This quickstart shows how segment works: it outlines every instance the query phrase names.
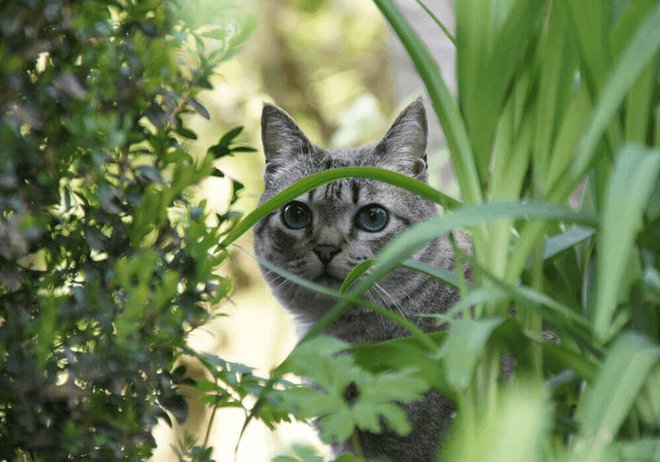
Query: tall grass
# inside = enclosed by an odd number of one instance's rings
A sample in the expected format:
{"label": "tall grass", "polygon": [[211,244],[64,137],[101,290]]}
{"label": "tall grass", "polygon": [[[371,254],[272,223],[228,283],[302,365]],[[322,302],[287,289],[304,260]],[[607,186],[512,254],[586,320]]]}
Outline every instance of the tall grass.
{"label": "tall grass", "polygon": [[[451,461],[620,460],[659,460],[660,373],[658,340],[660,296],[660,134],[659,97],[660,3],[649,0],[463,0],[455,1],[458,96],[452,97],[433,58],[393,0],[373,0],[406,48],[425,84],[446,136],[461,193],[462,204],[409,180],[367,170],[315,174],[257,209],[235,233],[240,233],[266,213],[305,191],[343,175],[374,176],[423,195],[444,205],[446,215],[412,227],[384,248],[365,277],[348,276],[357,282],[309,335],[314,337],[371,285],[401,263],[460,286],[463,297],[456,310],[473,307],[471,318],[445,317],[451,328],[430,344],[399,341],[407,355],[391,354],[397,342],[356,348],[354,357],[366,367],[416,365],[423,376],[457,402],[458,422],[441,457]],[[475,274],[470,286],[461,277],[405,260],[419,247],[437,235],[460,229],[470,230],[475,255],[467,256]],[[512,380],[501,380],[500,365],[503,354],[512,354],[518,362]]]}

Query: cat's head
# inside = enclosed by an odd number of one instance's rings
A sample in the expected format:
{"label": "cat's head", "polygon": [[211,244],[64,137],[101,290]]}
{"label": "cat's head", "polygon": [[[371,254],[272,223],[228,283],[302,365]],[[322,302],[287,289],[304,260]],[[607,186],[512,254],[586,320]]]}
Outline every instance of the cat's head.
{"label": "cat's head", "polygon": [[[424,221],[438,212],[432,203],[404,190],[382,182],[361,178],[346,178],[320,187],[298,197],[260,221],[254,228],[256,256],[289,272],[336,290],[351,269],[364,260],[373,258],[385,244],[413,223]],[[342,167],[359,166],[372,166],[393,170],[425,182],[427,175],[426,153],[427,125],[425,110],[421,100],[416,100],[401,113],[378,144],[358,148],[332,151],[313,145],[290,117],[276,106],[265,105],[262,115],[262,138],[266,159],[265,188],[261,201],[265,201],[296,181],[314,173]],[[297,297],[313,295],[266,270],[265,274],[278,298],[291,308]]]}

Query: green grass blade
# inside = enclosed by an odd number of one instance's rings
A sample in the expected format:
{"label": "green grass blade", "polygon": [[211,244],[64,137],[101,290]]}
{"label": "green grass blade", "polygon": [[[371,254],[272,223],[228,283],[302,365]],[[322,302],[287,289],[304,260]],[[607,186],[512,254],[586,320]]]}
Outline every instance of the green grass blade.
{"label": "green grass blade", "polygon": [[330,297],[335,298],[347,303],[362,306],[378,313],[384,316],[405,328],[423,345],[430,349],[434,348],[433,344],[426,338],[426,334],[413,323],[406,319],[382,306],[376,305],[356,295],[342,293],[328,288],[298,276],[274,265],[266,260],[258,259],[259,264],[263,266],[267,269],[301,286]]}
{"label": "green grass blade", "polygon": [[582,352],[575,352],[563,345],[545,341],[542,345],[542,349],[545,357],[549,364],[546,368],[554,365],[558,369],[568,369],[573,371],[584,379],[589,381],[593,380],[596,376],[598,369],[597,363]]}
{"label": "green grass blade", "polygon": [[458,106],[449,91],[441,75],[438,65],[423,42],[402,14],[393,0],[374,0],[374,2],[397,34],[407,51],[426,87],[445,134],[463,199],[469,203],[481,203],[482,197],[480,185],[466,130]]}
{"label": "green grass blade", "polygon": [[360,263],[353,268],[346,277],[342,283],[339,292],[344,292],[362,275],[374,264],[373,260],[369,259]]}
{"label": "green grass blade", "polygon": [[[425,222],[416,224],[412,226],[388,243],[384,249],[378,254],[371,272],[355,284],[349,294],[352,298],[362,293],[385,276],[430,240],[438,236],[459,228],[467,228],[479,226],[500,219],[559,220],[596,226],[598,222],[598,218],[590,214],[575,211],[567,207],[549,204],[524,203],[520,204],[502,203],[491,203],[464,207],[447,216],[435,217]],[[343,313],[350,306],[350,302],[343,300],[329,310],[326,314],[308,333],[303,341],[318,335],[337,317]]]}
{"label": "green grass blade", "polygon": [[[531,2],[527,0],[518,0],[508,10],[508,15],[499,29],[495,30],[491,37],[487,37],[491,42],[492,51],[483,50],[483,43],[478,44],[478,53],[487,54],[482,57],[474,57],[479,65],[473,82],[476,87],[464,101],[463,111],[477,167],[482,183],[486,183],[489,173],[493,140],[501,112],[506,100],[508,91],[512,84],[520,81],[522,67],[524,63],[525,53],[531,45],[532,38],[542,22],[546,9],[546,1],[538,0]],[[485,16],[484,12],[476,9],[465,13],[472,16]],[[475,7],[481,2],[476,2]],[[462,51],[459,45],[459,53]]]}
{"label": "green grass blade", "polygon": [[403,261],[402,266],[416,271],[424,273],[457,288],[459,287],[459,279],[456,274],[450,271],[422,262],[410,259]]}
{"label": "green grass blade", "polygon": [[628,96],[626,107],[625,132],[626,140],[642,143],[646,144],[649,124],[651,121],[650,113],[652,106],[655,81],[658,75],[658,59],[656,56],[642,73],[633,86]]}
{"label": "green grass blade", "polygon": [[563,0],[570,13],[569,17],[572,19],[572,29],[576,35],[580,50],[587,82],[593,97],[598,95],[605,79],[611,58],[607,34],[606,32],[610,25],[608,3],[601,0],[583,0],[579,1]]}
{"label": "green grass blade", "polygon": [[476,320],[468,319],[459,319],[452,322],[447,339],[440,351],[441,357],[445,366],[445,376],[449,385],[459,392],[465,390],[470,384],[477,362],[482,355],[483,349],[491,334],[501,323],[503,319],[493,318]]}
{"label": "green grass blade", "polygon": [[594,229],[579,226],[575,226],[562,233],[550,237],[546,240],[544,250],[543,259],[547,260],[570,248],[571,248],[596,234]]}
{"label": "green grass blade", "polygon": [[431,17],[436,24],[441,30],[444,34],[452,43],[452,44],[456,45],[456,40],[444,23],[425,5],[425,3],[420,0],[415,1],[422,7],[429,17]]}
{"label": "green grass blade", "polygon": [[592,387],[586,391],[583,402],[579,405],[576,417],[582,426],[572,445],[573,460],[584,462],[596,462],[602,460],[607,446],[613,441],[652,369],[660,357],[660,348],[645,338],[633,333],[626,333],[615,342],[606,357],[603,365]]}
{"label": "green grass blade", "polygon": [[613,458],[619,462],[656,461],[660,452],[660,438],[647,438],[637,441],[623,441],[615,443],[612,449],[614,453]]}
{"label": "green grass blade", "polygon": [[246,232],[263,217],[304,193],[324,184],[344,178],[351,177],[360,177],[378,180],[389,183],[407,190],[441,205],[448,210],[457,206],[461,203],[424,183],[399,173],[375,167],[345,167],[321,172],[310,175],[293,184],[259,206],[245,217],[229,232],[220,245],[220,248],[225,248]]}
{"label": "green grass blade", "polygon": [[641,226],[645,209],[657,180],[660,169],[660,150],[647,149],[640,145],[629,144],[623,147],[618,157],[606,194],[603,215],[603,224],[598,241],[598,264],[596,300],[593,315],[595,333],[602,341],[613,335],[611,329],[620,291],[633,249],[637,232]]}
{"label": "green grass blade", "polygon": [[552,197],[561,199],[567,196],[572,188],[583,176],[591,164],[598,144],[601,138],[629,90],[656,54],[660,48],[660,4],[658,4],[635,32],[627,47],[622,53],[608,79],[600,96],[582,140],[578,147],[568,172],[569,178],[558,183]]}

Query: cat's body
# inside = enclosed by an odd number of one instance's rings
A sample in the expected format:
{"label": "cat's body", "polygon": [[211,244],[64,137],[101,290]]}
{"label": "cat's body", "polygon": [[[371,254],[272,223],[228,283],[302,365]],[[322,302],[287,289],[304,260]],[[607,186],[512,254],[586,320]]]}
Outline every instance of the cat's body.
{"label": "cat's body", "polygon": [[[383,182],[359,178],[347,178],[325,185],[300,197],[262,220],[255,228],[255,247],[258,257],[294,274],[337,290],[343,279],[356,264],[372,258],[395,236],[412,224],[424,221],[437,214],[436,206],[423,198]],[[375,166],[393,170],[426,181],[426,119],[423,104],[418,100],[405,109],[379,144],[350,150],[330,151],[311,144],[291,119],[275,106],[265,106],[262,118],[262,136],[267,164],[262,202],[296,181],[313,173],[346,166]],[[434,461],[437,442],[452,420],[452,405],[437,392],[429,392],[423,400],[406,406],[414,431],[404,439],[389,432],[377,435],[359,433],[362,450],[367,460],[416,461]],[[405,317],[427,331],[438,330],[435,320],[417,314],[443,312],[457,300],[457,294],[452,288],[420,273],[398,268],[367,292],[368,299]],[[403,328],[378,314],[353,306],[329,326],[324,333],[353,344],[381,341],[409,334]],[[294,314],[301,329],[305,330],[318,321],[337,301],[291,282],[262,267],[265,276],[279,301]],[[454,270],[453,251],[446,239],[441,237],[430,242],[411,257],[450,270]],[[351,450],[350,443],[335,450]]]}

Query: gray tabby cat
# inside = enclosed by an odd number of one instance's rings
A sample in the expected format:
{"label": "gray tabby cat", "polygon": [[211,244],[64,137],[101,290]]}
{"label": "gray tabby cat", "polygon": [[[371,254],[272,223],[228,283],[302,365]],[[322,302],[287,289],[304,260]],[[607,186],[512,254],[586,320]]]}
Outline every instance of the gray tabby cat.
{"label": "gray tabby cat", "polygon": [[[424,221],[438,213],[434,204],[407,191],[379,181],[360,178],[347,178],[328,184],[301,196],[260,221],[254,229],[255,248],[258,257],[292,273],[336,290],[351,269],[364,260],[373,258],[389,241],[412,224]],[[288,115],[273,105],[265,105],[262,114],[262,139],[266,158],[265,189],[260,201],[265,201],[296,181],[316,172],[348,166],[374,166],[393,170],[423,181],[427,178],[426,154],[427,126],[425,110],[421,100],[416,100],[402,112],[378,144],[354,149],[331,151],[312,144]],[[407,410],[414,431],[407,437],[400,437],[389,430],[381,434],[359,433],[363,454],[368,460],[413,461],[425,462],[435,460],[437,442],[450,424],[453,410],[449,401],[436,392],[428,392],[422,400],[408,405]],[[441,313],[458,300],[458,295],[452,288],[420,273],[405,269],[396,269],[366,294],[371,300],[409,319],[426,331],[439,330],[434,320],[416,315],[431,312]],[[354,344],[381,341],[408,334],[400,326],[373,312],[355,307],[346,312],[329,326],[325,333]],[[295,317],[303,332],[317,321],[335,304],[335,300],[285,280],[262,266],[262,270],[276,297]],[[452,246],[442,237],[430,242],[411,257],[452,271],[454,266]],[[340,451],[351,450],[351,442],[333,449]]]}

